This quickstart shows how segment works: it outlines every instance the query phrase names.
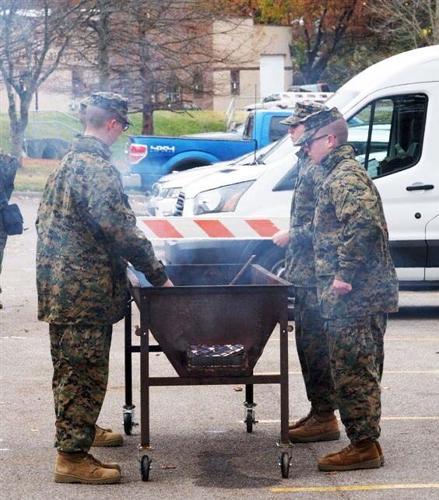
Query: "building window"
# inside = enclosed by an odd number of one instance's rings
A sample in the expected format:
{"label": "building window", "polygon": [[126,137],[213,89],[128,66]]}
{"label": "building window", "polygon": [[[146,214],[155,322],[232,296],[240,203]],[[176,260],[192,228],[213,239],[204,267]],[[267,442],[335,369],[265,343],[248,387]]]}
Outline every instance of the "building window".
{"label": "building window", "polygon": [[81,69],[77,68],[73,68],[71,72],[72,86],[72,95],[75,97],[79,97],[85,94],[86,92],[86,88],[83,79],[83,73]]}
{"label": "building window", "polygon": [[231,70],[230,73],[231,91],[231,95],[240,95],[240,71],[238,70]]}
{"label": "building window", "polygon": [[204,91],[203,75],[201,71],[202,70],[196,69],[193,75],[193,92],[194,96],[199,96],[203,95]]}

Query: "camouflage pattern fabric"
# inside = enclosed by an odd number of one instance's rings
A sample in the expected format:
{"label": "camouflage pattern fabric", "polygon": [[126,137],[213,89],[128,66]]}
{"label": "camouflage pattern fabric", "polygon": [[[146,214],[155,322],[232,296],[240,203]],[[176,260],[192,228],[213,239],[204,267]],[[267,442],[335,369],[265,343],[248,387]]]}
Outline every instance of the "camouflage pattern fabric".
{"label": "camouflage pattern fabric", "polygon": [[[18,160],[13,156],[0,153],[0,275],[2,270],[2,264],[7,238],[7,234],[3,224],[3,219],[1,215],[1,209],[8,204],[10,198],[13,190],[15,177],[19,164]],[[1,285],[0,287],[0,294],[1,292]]]}
{"label": "camouflage pattern fabric", "polygon": [[348,438],[354,443],[364,439],[377,440],[380,435],[381,397],[380,383],[383,369],[383,341],[387,318],[386,314],[379,313],[358,318],[328,320],[326,324],[331,362],[331,369],[335,392],[341,419],[345,427]]}
{"label": "camouflage pattern fabric", "polygon": [[[389,248],[388,233],[381,200],[378,191],[362,166],[355,160],[353,147],[345,145],[337,148],[323,160],[321,164],[325,177],[318,191],[314,225],[314,244],[316,272],[322,316],[328,319],[341,319],[366,316],[376,313],[397,311],[398,301],[398,283]],[[331,288],[334,278],[350,283],[353,291],[345,295],[336,295]]]}
{"label": "camouflage pattern fabric", "polygon": [[319,167],[315,165],[301,149],[297,154],[298,158],[298,174],[293,194],[290,217],[289,240],[286,251],[285,278],[296,286],[315,287],[316,285],[313,244],[313,223],[316,199],[316,187],[322,178]]}
{"label": "camouflage pattern fabric", "polygon": [[91,447],[95,434],[95,426],[105,395],[107,386],[112,327],[108,325],[104,326],[76,325],[57,325],[51,324],[49,328],[52,360],[54,369],[52,385],[54,397],[56,420],[56,434],[55,445],[60,451],[69,452],[87,452]]}
{"label": "camouflage pattern fabric", "polygon": [[119,94],[111,92],[96,92],[91,95],[88,99],[82,101],[84,107],[87,108],[87,106],[95,106],[112,112],[119,117],[120,117],[123,122],[129,125],[132,123],[127,118],[128,112],[128,99]]}
{"label": "camouflage pattern fabric", "polygon": [[292,126],[298,125],[298,124],[303,122],[310,114],[312,114],[328,109],[323,104],[307,101],[302,102],[297,102],[294,108],[294,112],[284,120],[280,121],[281,124]]}
{"label": "camouflage pattern fabric", "polygon": [[126,261],[131,262],[153,285],[160,286],[168,279],[163,266],[156,258],[151,244],[136,226],[136,218],[123,191],[119,171],[109,162],[110,151],[107,145],[92,137],[81,137],[73,144],[72,149],[64,158],[61,164],[49,177],[38,212],[36,225],[38,234],[37,249],[37,270],[38,316],[40,320],[58,324],[113,324],[123,317],[127,299],[126,278]]}
{"label": "camouflage pattern fabric", "polygon": [[295,142],[295,145],[299,146],[303,146],[307,142],[314,136],[319,129],[339,119],[343,119],[343,116],[337,108],[335,107],[329,109],[324,109],[323,111],[319,111],[308,116],[303,122],[305,127],[305,131],[298,141]]}
{"label": "camouflage pattern fabric", "polygon": [[320,314],[316,288],[311,287],[298,287],[294,288],[295,304],[294,312],[295,316],[295,331],[296,345],[308,399],[311,403],[312,408],[318,413],[330,412],[337,408],[335,398],[331,372],[329,352],[325,329],[324,321]]}

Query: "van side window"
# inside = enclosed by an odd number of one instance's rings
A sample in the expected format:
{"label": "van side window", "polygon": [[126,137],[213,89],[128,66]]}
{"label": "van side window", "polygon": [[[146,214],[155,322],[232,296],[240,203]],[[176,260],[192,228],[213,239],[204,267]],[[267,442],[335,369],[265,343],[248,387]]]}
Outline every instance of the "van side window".
{"label": "van side window", "polygon": [[288,133],[288,125],[279,123],[285,119],[285,116],[273,116],[270,122],[269,137],[269,141],[272,142],[276,141]]}
{"label": "van side window", "polygon": [[421,156],[428,100],[425,94],[409,94],[382,98],[372,102],[348,120],[348,126],[349,132],[348,141],[355,149],[357,158],[364,166],[372,178],[383,176],[414,166],[419,160]]}

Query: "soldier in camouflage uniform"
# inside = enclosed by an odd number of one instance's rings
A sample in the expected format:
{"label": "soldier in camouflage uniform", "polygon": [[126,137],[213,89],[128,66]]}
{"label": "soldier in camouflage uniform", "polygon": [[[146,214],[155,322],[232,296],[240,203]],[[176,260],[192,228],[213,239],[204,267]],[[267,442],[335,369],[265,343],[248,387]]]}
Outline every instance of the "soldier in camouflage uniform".
{"label": "soldier in camouflage uniform", "polygon": [[[285,239],[279,234],[275,235],[274,242],[282,246],[283,241],[287,241],[285,278],[294,285],[295,305],[294,309],[296,346],[306,389],[308,399],[311,404],[311,410],[307,416],[290,425],[289,437],[292,442],[309,442],[334,440],[339,439],[340,433],[334,411],[336,407],[334,402],[332,381],[330,375],[329,354],[324,329],[324,321],[320,314],[317,296],[312,239],[313,235],[313,223],[316,193],[315,180],[319,177],[315,166],[302,147],[296,154],[298,159],[297,164],[298,173],[293,195],[291,209],[290,228]],[[284,121],[299,137],[304,131],[303,123],[309,115],[327,109],[318,103],[298,103],[293,115]]]}
{"label": "soldier in camouflage uniform", "polygon": [[86,110],[84,135],[76,140],[60,165],[49,177],[38,212],[36,225],[38,234],[37,257],[38,316],[40,320],[48,322],[54,371],[53,384],[56,418],[56,445],[58,452],[55,470],[55,481],[100,484],[120,481],[120,467],[115,464],[103,464],[88,453],[91,446],[113,446],[122,444],[122,435],[97,427],[96,423],[106,392],[112,325],[123,317],[127,301],[126,276],[126,263],[130,262],[156,286],[172,286],[160,261],[156,259],[151,244],[137,228],[135,216],[122,189],[120,174],[110,161],[110,147],[129,125],[127,117],[127,100],[117,94],[97,93],[91,96]]}
{"label": "soldier in camouflage uniform", "polygon": [[[7,206],[13,190],[14,188],[14,180],[19,164],[18,160],[13,156],[0,153],[0,276],[1,274],[3,257],[7,239],[7,234],[5,228],[3,227],[2,208]],[[3,306],[1,300],[0,302],[0,310]],[[1,285],[0,287],[0,295],[1,293]]]}
{"label": "soldier in camouflage uniform", "polygon": [[382,451],[378,441],[380,430],[379,424],[381,411],[380,384],[383,366],[383,339],[388,313],[397,310],[398,296],[398,283],[389,248],[387,227],[379,193],[364,169],[356,160],[353,148],[347,144],[347,123],[330,110],[311,115],[306,124],[306,131],[299,141],[307,150],[311,159],[320,166],[322,178],[318,187],[314,223],[314,239],[315,265],[321,314],[325,319],[331,362],[331,371],[340,415],[351,444],[339,452],[322,457],[319,461],[319,469],[326,471],[381,467],[383,463]]}

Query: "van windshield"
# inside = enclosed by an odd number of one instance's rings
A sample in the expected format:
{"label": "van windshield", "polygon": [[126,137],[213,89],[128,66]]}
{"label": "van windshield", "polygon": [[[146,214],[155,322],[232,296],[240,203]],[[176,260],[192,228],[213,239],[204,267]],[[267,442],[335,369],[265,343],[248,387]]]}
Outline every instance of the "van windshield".
{"label": "van windshield", "polygon": [[359,91],[343,89],[345,87],[341,87],[334,95],[325,102],[325,105],[330,108],[337,107],[342,113],[345,108],[359,93]]}
{"label": "van windshield", "polygon": [[246,154],[230,162],[230,164],[248,164],[253,163],[256,159],[256,163],[260,161],[264,158],[273,150],[277,149],[278,145],[288,136],[285,137],[275,142],[273,142],[257,150]]}

